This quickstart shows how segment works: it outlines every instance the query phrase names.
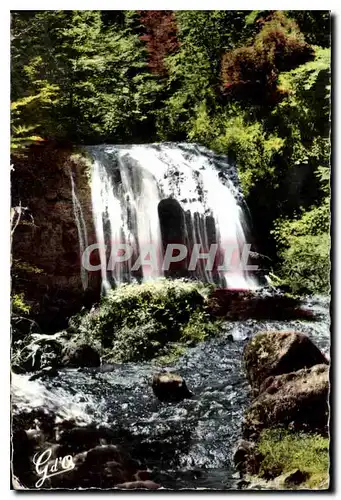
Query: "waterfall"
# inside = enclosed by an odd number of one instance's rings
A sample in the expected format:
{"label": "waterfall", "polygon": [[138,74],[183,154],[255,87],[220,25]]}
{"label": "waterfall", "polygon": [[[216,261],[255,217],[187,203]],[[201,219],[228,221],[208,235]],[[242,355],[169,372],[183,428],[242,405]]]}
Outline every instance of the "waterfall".
{"label": "waterfall", "polygon": [[[164,276],[192,276],[203,281],[215,283],[231,288],[247,289],[256,286],[255,279],[244,270],[238,268],[218,273],[216,266],[208,270],[204,259],[198,260],[195,270],[187,271],[191,249],[200,244],[200,253],[207,253],[214,243],[218,249],[217,255],[222,257],[224,245],[234,245],[242,252],[246,239],[247,226],[242,207],[243,203],[236,170],[224,156],[219,156],[205,148],[194,144],[163,143],[142,145],[102,145],[86,147],[93,160],[92,183],[92,198],[93,214],[99,251],[103,288],[107,290],[118,284],[135,280],[146,280]],[[162,270],[161,263],[168,243],[184,244],[190,251],[180,265],[172,265],[169,271]],[[112,269],[107,265],[111,249],[122,243],[132,249],[132,258],[124,262],[116,262]],[[157,269],[144,260],[139,268],[134,262],[144,248],[150,249],[149,261],[158,262]]]}
{"label": "waterfall", "polygon": [[[71,170],[70,171],[71,188],[72,194],[73,210],[77,228],[80,251],[80,256],[82,256],[84,251],[88,246],[88,238],[86,225],[83,214],[82,208],[76,193],[74,180]],[[86,269],[81,264],[80,269],[82,285],[84,290],[88,287],[88,273]]]}

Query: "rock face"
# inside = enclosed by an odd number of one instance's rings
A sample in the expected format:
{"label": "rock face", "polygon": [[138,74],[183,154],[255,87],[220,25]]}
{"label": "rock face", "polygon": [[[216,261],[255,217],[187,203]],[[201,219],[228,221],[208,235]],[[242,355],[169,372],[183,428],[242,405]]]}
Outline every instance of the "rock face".
{"label": "rock face", "polygon": [[321,364],[307,369],[303,369],[286,374],[268,377],[260,387],[259,395],[254,401],[246,413],[244,423],[244,435],[248,437],[255,435],[264,428],[274,427],[283,425],[296,430],[318,431],[323,434],[327,434],[328,420],[329,370],[327,365]]}
{"label": "rock face", "polygon": [[12,206],[20,205],[26,209],[14,233],[12,245],[13,255],[12,273],[15,277],[13,284],[15,293],[24,292],[26,301],[31,305],[32,315],[44,330],[53,329],[61,329],[65,327],[65,317],[76,313],[83,304],[87,305],[98,299],[100,291],[100,276],[96,273],[88,273],[88,287],[84,290],[80,274],[80,250],[78,232],[74,211],[71,180],[70,174],[72,171],[75,189],[82,212],[87,233],[89,245],[96,241],[93,224],[90,183],[87,172],[89,167],[86,159],[73,151],[71,147],[62,147],[48,142],[45,146],[32,146],[25,156],[12,159],[14,168],[11,178],[11,188]]}
{"label": "rock face", "polygon": [[298,299],[282,294],[270,294],[268,289],[252,290],[235,290],[231,289],[217,288],[210,295],[208,302],[208,309],[211,314],[216,317],[223,317],[229,320],[244,320],[249,318],[260,319],[272,319],[285,320],[299,318],[306,318],[311,316],[310,312],[302,308]]}
{"label": "rock face", "polygon": [[248,378],[254,394],[257,395],[261,385],[267,377],[291,372],[305,368],[309,368],[317,364],[328,364],[327,359],[308,337],[303,334],[295,332],[263,332],[254,336],[245,348],[244,355],[244,360]]}
{"label": "rock face", "polygon": [[183,378],[179,375],[175,373],[163,372],[154,375],[152,382],[152,388],[155,395],[160,401],[164,401],[177,402],[187,398],[191,398],[193,394],[189,391]]}

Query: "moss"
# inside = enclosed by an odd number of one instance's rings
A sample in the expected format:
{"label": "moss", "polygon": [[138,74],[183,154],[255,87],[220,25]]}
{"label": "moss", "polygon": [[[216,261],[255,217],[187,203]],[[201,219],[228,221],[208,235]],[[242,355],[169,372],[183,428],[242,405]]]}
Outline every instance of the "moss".
{"label": "moss", "polygon": [[165,355],[160,356],[156,359],[156,363],[161,366],[165,366],[170,365],[175,363],[180,356],[184,354],[186,349],[184,345],[178,344],[174,344],[174,345],[168,347],[168,353]]}
{"label": "moss", "polygon": [[77,164],[82,163],[84,166],[84,172],[89,182],[89,184],[91,184],[92,174],[92,169],[93,159],[90,154],[85,148],[81,147],[74,147],[73,153],[70,157],[71,161]]}
{"label": "moss", "polygon": [[[306,480],[298,486],[300,489],[327,489],[329,482],[329,439],[316,434],[300,433],[296,433],[281,429],[269,429],[262,432],[257,445],[257,449],[263,458],[260,464],[258,475],[264,479],[276,477],[280,475],[284,476],[298,469],[307,475]],[[291,488],[297,488],[293,484]]]}
{"label": "moss", "polygon": [[207,300],[211,287],[198,282],[182,280],[171,280],[162,279],[142,284],[128,284],[122,285],[111,291],[102,301],[98,309],[72,320],[73,327],[76,332],[89,342],[100,341],[104,351],[106,360],[117,361],[137,361],[166,356],[174,356],[174,344],[192,345],[204,339],[209,335],[213,335],[219,331],[220,322],[212,320],[206,310]]}
{"label": "moss", "polygon": [[276,347],[276,338],[270,334],[271,332],[261,332],[253,337],[246,346],[244,353],[244,359],[246,368],[251,385],[253,385],[262,372],[264,363],[268,364],[271,357],[273,357],[273,352]]}

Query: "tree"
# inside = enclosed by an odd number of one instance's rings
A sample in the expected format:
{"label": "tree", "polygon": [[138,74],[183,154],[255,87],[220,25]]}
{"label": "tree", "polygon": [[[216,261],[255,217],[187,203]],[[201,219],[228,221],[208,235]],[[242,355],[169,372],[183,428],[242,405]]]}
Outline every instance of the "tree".
{"label": "tree", "polygon": [[38,131],[43,137],[66,138],[79,142],[111,139],[119,143],[123,137],[135,136],[144,130],[142,125],[149,117],[158,87],[147,67],[146,52],[138,35],[133,33],[128,26],[128,13],[126,25],[119,23],[103,21],[101,11],[32,11],[31,14],[14,13],[12,25],[12,84],[14,100],[37,95],[49,95],[51,99],[36,100],[23,118],[28,122],[34,117],[39,122]]}
{"label": "tree", "polygon": [[141,22],[145,29],[145,33],[140,38],[145,42],[149,57],[149,67],[152,72],[160,76],[167,76],[167,68],[165,64],[165,58],[177,50],[178,46],[179,46],[177,38],[177,26],[175,20],[174,13],[171,11],[149,11],[140,11]]}
{"label": "tree", "polygon": [[225,92],[228,96],[248,102],[254,100],[264,103],[278,101],[281,95],[277,87],[279,73],[297,66],[312,58],[313,53],[312,49],[305,41],[303,35],[294,21],[289,19],[282,11],[276,11],[265,19],[260,32],[256,35],[252,44],[234,49],[223,56],[222,65],[222,79]]}

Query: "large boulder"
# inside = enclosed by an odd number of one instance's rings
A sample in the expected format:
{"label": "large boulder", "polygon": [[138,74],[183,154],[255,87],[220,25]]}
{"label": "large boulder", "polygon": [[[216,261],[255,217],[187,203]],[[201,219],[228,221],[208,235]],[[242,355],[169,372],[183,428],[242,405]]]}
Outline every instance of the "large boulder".
{"label": "large boulder", "polygon": [[177,402],[182,400],[188,398],[192,397],[192,393],[188,389],[184,380],[179,374],[167,372],[163,372],[154,375],[152,382],[152,388],[155,395],[160,401],[164,401]]}
{"label": "large boulder", "polygon": [[244,436],[249,439],[256,437],[263,428],[283,426],[298,430],[306,430],[319,432],[325,435],[328,431],[329,410],[328,405],[329,383],[329,370],[327,364],[320,364],[312,367],[281,375],[268,377],[261,386],[258,396],[247,411],[244,420]]}
{"label": "large boulder", "polygon": [[233,452],[233,461],[236,467],[236,469],[243,473],[247,473],[252,474],[258,472],[260,462],[262,461],[263,457],[259,451],[258,451],[255,443],[242,439],[238,441],[238,442]]}
{"label": "large boulder", "polygon": [[249,382],[256,396],[262,383],[267,377],[291,372],[305,368],[309,368],[318,364],[328,364],[328,361],[315,344],[305,335],[301,333],[287,331],[289,332],[261,332],[254,336],[246,346],[244,352],[244,360]]}
{"label": "large boulder", "polygon": [[79,345],[69,345],[64,349],[63,354],[62,365],[70,367],[95,367],[100,366],[101,361],[100,356],[96,349],[89,345],[85,344]]}

